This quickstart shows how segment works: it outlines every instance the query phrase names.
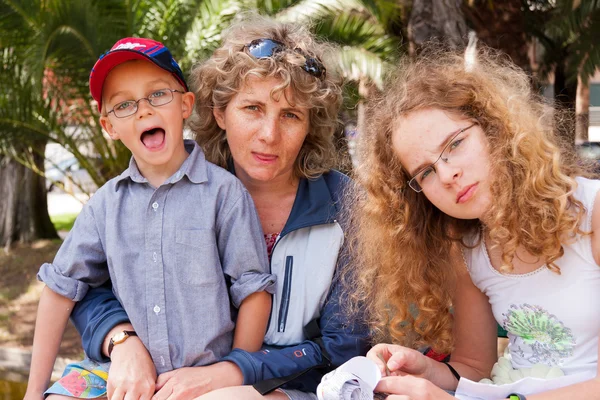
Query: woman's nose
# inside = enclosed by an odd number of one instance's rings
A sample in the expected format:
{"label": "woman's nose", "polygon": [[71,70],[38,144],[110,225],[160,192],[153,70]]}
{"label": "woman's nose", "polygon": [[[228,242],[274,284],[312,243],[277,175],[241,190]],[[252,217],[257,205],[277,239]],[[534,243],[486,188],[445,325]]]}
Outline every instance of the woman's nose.
{"label": "woman's nose", "polygon": [[274,142],[278,139],[280,131],[279,118],[275,117],[268,116],[262,121],[262,125],[259,132],[259,138],[263,141],[269,143]]}

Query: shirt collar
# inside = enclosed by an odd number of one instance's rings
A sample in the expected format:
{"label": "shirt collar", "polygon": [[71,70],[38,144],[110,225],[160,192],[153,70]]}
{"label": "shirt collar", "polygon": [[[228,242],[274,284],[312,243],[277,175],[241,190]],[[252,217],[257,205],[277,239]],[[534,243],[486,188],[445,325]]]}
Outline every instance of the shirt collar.
{"label": "shirt collar", "polygon": [[[185,148],[189,155],[179,168],[177,172],[164,182],[164,184],[172,184],[177,182],[185,176],[193,183],[202,183],[208,180],[207,168],[205,156],[199,145],[193,140],[185,139],[184,144]],[[134,158],[131,157],[128,168],[117,177],[117,185],[128,178],[132,181],[138,183],[147,183],[148,181],[140,172]]]}

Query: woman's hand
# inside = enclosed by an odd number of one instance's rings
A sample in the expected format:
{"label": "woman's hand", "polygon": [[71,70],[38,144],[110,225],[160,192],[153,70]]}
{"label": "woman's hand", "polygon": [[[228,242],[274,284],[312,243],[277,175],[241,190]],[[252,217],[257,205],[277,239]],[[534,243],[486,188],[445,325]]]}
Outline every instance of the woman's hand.
{"label": "woman's hand", "polygon": [[367,353],[367,357],[376,363],[381,372],[382,376],[401,376],[410,375],[431,380],[431,360],[419,352],[402,346],[389,344],[378,344]]}
{"label": "woman's hand", "polygon": [[431,382],[425,379],[412,376],[389,376],[381,379],[375,390],[376,392],[387,393],[391,395],[387,397],[387,400],[435,400],[454,399],[454,397]]}
{"label": "woman's hand", "polygon": [[107,385],[107,396],[109,400],[137,399],[142,400],[150,400],[154,393],[157,374],[154,364],[147,350],[139,338],[135,337],[129,337],[126,341],[115,346],[111,354],[111,363]]}
{"label": "woman's hand", "polygon": [[152,400],[184,400],[195,398],[216,389],[232,386],[238,386],[243,384],[243,376],[239,368],[233,363],[225,361],[202,367],[198,367],[182,368],[159,375],[156,385],[157,392]]}

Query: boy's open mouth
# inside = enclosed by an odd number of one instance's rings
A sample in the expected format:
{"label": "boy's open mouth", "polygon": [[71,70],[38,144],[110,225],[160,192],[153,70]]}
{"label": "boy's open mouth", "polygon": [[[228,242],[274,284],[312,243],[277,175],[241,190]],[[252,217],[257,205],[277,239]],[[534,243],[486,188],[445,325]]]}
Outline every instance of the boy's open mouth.
{"label": "boy's open mouth", "polygon": [[152,128],[142,133],[141,138],[142,143],[149,149],[155,149],[160,147],[163,145],[165,138],[165,131],[161,128]]}

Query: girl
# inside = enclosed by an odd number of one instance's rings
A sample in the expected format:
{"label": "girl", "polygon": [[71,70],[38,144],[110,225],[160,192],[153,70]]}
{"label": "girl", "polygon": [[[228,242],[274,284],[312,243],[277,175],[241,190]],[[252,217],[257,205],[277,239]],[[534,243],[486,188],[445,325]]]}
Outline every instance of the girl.
{"label": "girl", "polygon": [[[496,357],[496,321],[508,331],[513,368],[526,368],[539,363],[558,367],[567,375],[580,374],[580,383],[530,396],[529,400],[566,398],[593,399],[600,393],[600,380],[597,376],[600,293],[600,212],[597,197],[600,181],[585,179],[583,170],[570,155],[571,146],[560,144],[557,123],[561,113],[550,108],[535,94],[525,73],[490,50],[481,50],[474,61],[459,54],[440,50],[427,50],[414,61],[405,61],[381,98],[371,104],[370,127],[361,135],[362,163],[356,178],[365,190],[356,199],[354,220],[354,265],[362,266],[350,292],[356,303],[366,301],[370,324],[380,338],[390,337],[401,345],[378,344],[368,353],[386,376],[376,390],[393,394],[389,399],[437,399],[452,398],[446,391],[455,391],[460,375],[476,381],[489,376]],[[441,363],[410,349],[426,344],[441,352],[452,352],[451,363]]]}

